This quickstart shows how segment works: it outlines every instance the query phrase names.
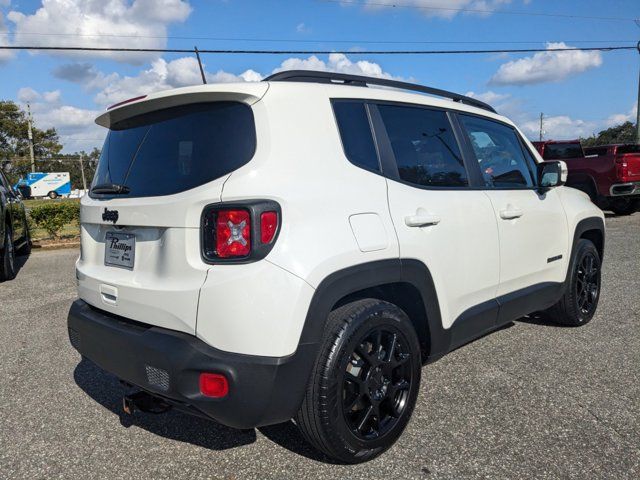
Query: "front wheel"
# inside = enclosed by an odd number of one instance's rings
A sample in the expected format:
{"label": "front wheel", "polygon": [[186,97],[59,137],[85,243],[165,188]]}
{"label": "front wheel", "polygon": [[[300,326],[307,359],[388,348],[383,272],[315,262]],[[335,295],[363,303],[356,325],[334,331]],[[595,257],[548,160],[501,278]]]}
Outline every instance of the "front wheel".
{"label": "front wheel", "polygon": [[306,439],[319,450],[335,460],[346,463],[360,463],[376,457],[392,446],[406,427],[414,408],[419,388],[421,369],[421,353],[417,335],[407,315],[395,305],[377,299],[364,299],[348,304],[333,311],[329,316],[326,333],[303,402],[295,420]]}
{"label": "front wheel", "polygon": [[569,326],[580,326],[586,324],[593,318],[598,304],[601,285],[601,262],[599,252],[591,241],[581,238],[576,245],[576,250],[571,262],[566,290],[561,300],[548,311],[552,319],[559,324]]}

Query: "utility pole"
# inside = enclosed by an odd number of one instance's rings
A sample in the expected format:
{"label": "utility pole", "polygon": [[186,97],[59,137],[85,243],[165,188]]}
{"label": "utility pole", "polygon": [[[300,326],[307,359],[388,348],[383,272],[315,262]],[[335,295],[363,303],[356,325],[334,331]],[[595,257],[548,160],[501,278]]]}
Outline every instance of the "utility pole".
{"label": "utility pole", "polygon": [[[640,72],[639,74],[638,89],[637,106],[636,129],[636,143],[640,145]],[[640,40],[637,45],[637,47],[639,55],[640,55]],[[640,27],[640,21],[636,20],[637,25]]]}
{"label": "utility pole", "polygon": [[543,127],[544,114],[541,111],[540,115],[539,134],[539,141],[542,141],[544,132]]}
{"label": "utility pole", "polygon": [[84,154],[82,153],[80,153],[79,159],[82,178],[83,190],[87,191],[86,190],[87,188],[86,185],[86,180],[85,176],[83,160]]}
{"label": "utility pole", "polygon": [[32,124],[32,120],[30,108],[30,104],[27,102],[28,118],[28,138],[30,155],[31,165],[31,171],[35,173],[35,167],[34,148],[33,141]]}

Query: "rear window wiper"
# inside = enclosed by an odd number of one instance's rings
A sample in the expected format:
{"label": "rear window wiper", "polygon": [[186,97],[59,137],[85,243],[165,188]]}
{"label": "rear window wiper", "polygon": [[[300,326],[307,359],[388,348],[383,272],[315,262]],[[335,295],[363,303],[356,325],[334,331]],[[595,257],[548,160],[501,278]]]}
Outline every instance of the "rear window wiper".
{"label": "rear window wiper", "polygon": [[91,189],[91,193],[104,194],[127,194],[130,192],[130,188],[124,185],[109,183],[99,184],[95,186]]}

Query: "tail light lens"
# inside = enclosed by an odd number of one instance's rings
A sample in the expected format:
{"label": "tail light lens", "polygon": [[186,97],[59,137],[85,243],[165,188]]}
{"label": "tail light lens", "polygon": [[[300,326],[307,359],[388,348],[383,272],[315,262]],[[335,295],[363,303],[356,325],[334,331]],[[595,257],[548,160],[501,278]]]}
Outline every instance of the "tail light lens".
{"label": "tail light lens", "polygon": [[207,206],[203,212],[201,230],[201,251],[203,259],[208,263],[244,263],[264,258],[272,248],[278,233],[281,220],[281,211],[279,205],[272,201],[251,201],[241,204],[215,204]]}
{"label": "tail light lens", "polygon": [[620,180],[624,180],[628,175],[628,164],[624,156],[619,156],[621,157],[616,157],[615,161],[617,178]]}
{"label": "tail light lens", "polygon": [[251,251],[251,220],[248,210],[238,210],[219,210],[217,213],[215,237],[216,235],[216,253],[220,258],[243,257],[247,256]]}

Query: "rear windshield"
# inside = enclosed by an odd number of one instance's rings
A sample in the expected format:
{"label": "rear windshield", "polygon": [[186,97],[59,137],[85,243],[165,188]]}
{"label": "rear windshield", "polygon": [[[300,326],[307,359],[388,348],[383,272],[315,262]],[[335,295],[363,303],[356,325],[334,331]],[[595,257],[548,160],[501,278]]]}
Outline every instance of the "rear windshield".
{"label": "rear windshield", "polygon": [[583,157],[583,151],[581,145],[576,143],[565,143],[563,144],[546,144],[544,148],[544,152],[543,159],[566,159]]}
{"label": "rear windshield", "polygon": [[[128,189],[126,194],[117,195],[118,198],[157,196],[178,193],[201,185],[223,176],[249,162],[255,152],[256,138],[253,114],[250,106],[237,102],[211,102],[174,107],[156,111],[128,119],[112,126],[106,138],[91,188],[107,184],[125,185]],[[98,194],[94,192],[91,196],[102,197],[117,196],[112,194]]]}

